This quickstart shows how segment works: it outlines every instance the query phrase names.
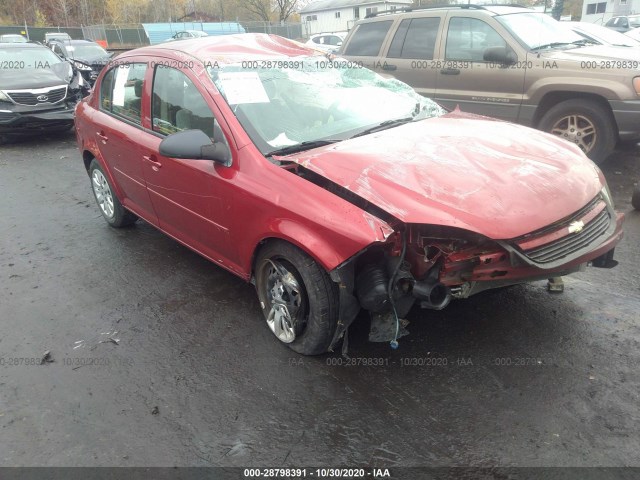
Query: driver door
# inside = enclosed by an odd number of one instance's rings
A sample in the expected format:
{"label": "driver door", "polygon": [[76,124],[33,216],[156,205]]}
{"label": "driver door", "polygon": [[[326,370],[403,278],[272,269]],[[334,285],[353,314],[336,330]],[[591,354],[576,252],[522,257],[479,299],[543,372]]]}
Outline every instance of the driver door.
{"label": "driver door", "polygon": [[[150,198],[162,230],[218,263],[229,265],[229,260],[237,258],[236,251],[230,240],[229,228],[232,191],[232,169],[208,160],[166,158],[159,153],[160,142],[168,135],[183,130],[200,129],[213,139],[214,135],[214,125],[217,121],[213,112],[194,82],[181,70],[160,65],[154,70],[151,98],[151,110],[152,132],[145,132],[141,136],[143,170]],[[215,141],[227,142],[223,135]]]}
{"label": "driver door", "polygon": [[483,60],[485,49],[492,47],[505,47],[515,53],[505,38],[482,19],[452,15],[448,19],[444,46],[440,48],[442,64],[437,70],[436,91],[435,100],[447,108],[454,109],[458,104],[463,111],[514,121],[518,119],[523,96],[525,75],[526,57],[519,58],[517,63],[509,67]]}

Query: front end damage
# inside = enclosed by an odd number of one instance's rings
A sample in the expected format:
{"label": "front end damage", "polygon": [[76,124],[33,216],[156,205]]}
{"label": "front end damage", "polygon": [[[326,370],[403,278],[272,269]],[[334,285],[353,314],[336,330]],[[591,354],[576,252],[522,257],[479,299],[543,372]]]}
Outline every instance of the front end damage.
{"label": "front end damage", "polygon": [[[465,298],[485,290],[558,277],[582,270],[589,263],[597,267],[611,268],[617,264],[613,259],[614,246],[622,239],[623,215],[615,212],[606,194],[600,194],[587,205],[574,214],[544,228],[513,239],[501,240],[491,239],[470,231],[448,226],[404,224],[385,216],[394,231],[385,241],[372,244],[330,272],[332,278],[340,287],[340,322],[330,349],[344,336],[343,353],[347,348],[345,333],[362,307],[371,314],[372,326],[369,339],[373,341],[391,341],[394,346],[398,337],[403,335],[402,320],[414,306],[438,310],[445,308],[451,300]],[[360,203],[365,210],[372,206]]]}

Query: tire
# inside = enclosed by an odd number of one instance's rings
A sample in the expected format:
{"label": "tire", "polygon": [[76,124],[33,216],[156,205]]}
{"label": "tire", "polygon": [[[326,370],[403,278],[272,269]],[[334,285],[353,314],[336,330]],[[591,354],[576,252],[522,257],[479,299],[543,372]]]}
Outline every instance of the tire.
{"label": "tire", "polygon": [[113,192],[113,188],[97,160],[92,159],[89,169],[89,174],[95,199],[103,216],[109,225],[115,228],[125,227],[136,222],[138,217],[124,208],[118,198]]}
{"label": "tire", "polygon": [[631,202],[634,209],[639,210],[640,210],[640,184],[639,184],[635,186],[632,197],[632,201]]}
{"label": "tire", "polygon": [[615,127],[615,121],[607,110],[595,102],[588,100],[573,99],[561,102],[548,110],[541,119],[538,125],[539,129],[555,135],[574,143],[592,160],[598,164],[602,163],[614,150],[617,138]]}
{"label": "tire", "polygon": [[327,351],[333,338],[338,322],[339,310],[338,287],[330,278],[326,271],[309,256],[296,247],[284,241],[271,241],[261,248],[256,261],[255,277],[258,296],[267,324],[276,337],[294,351],[304,355],[318,355]]}

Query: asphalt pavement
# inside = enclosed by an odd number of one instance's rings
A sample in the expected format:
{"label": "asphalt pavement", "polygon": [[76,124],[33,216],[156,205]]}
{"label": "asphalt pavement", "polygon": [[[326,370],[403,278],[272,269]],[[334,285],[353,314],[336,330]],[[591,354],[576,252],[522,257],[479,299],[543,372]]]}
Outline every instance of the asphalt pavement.
{"label": "asphalt pavement", "polygon": [[277,342],[263,320],[253,287],[195,254],[143,222],[119,231],[106,226],[95,203],[72,133],[0,146],[0,466],[274,466],[483,467],[640,466],[640,213],[630,210],[631,188],[640,178],[640,151],[629,146],[603,165],[619,211],[628,212],[624,240],[615,251],[619,266],[611,270],[593,269],[565,278],[565,293],[551,295],[543,282],[487,293],[452,304],[441,312],[413,310],[408,318],[410,335],[401,339],[397,350],[367,341],[368,318],[361,316],[350,333],[350,361],[336,353],[313,358],[299,356]]}

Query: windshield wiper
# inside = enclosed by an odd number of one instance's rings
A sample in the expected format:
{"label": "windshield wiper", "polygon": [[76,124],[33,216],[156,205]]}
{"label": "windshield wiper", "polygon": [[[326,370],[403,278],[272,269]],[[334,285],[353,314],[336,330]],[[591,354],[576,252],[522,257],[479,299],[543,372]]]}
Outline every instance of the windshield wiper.
{"label": "windshield wiper", "polygon": [[580,39],[582,40],[578,40],[571,43],[574,45],[582,46],[591,45],[598,45],[599,43],[595,41],[587,39]]}
{"label": "windshield wiper", "polygon": [[305,141],[298,144],[287,146],[268,152],[265,156],[270,157],[274,155],[286,155],[296,153],[303,151],[335,143],[341,141],[334,139],[329,139],[327,140],[323,140]]}
{"label": "windshield wiper", "polygon": [[542,49],[559,47],[561,46],[572,45],[571,43],[565,42],[553,42],[551,43],[545,44],[532,48],[532,50],[538,50]]}
{"label": "windshield wiper", "polygon": [[406,117],[404,118],[384,121],[379,124],[369,128],[352,136],[349,138],[354,138],[362,136],[379,131],[383,130],[406,123],[408,123],[414,120],[414,117]]}

